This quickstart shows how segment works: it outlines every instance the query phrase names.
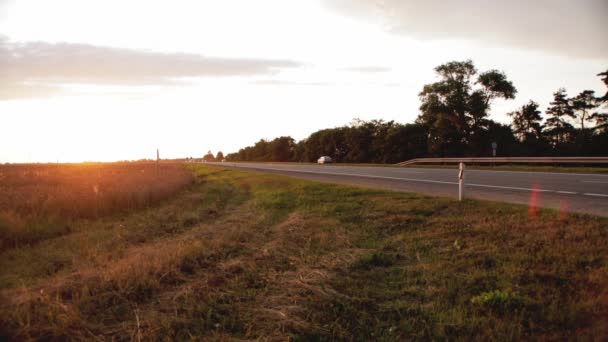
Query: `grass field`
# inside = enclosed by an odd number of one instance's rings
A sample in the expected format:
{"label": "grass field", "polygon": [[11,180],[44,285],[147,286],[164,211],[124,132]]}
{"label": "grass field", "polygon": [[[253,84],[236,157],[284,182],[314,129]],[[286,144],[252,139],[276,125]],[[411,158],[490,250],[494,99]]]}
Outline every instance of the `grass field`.
{"label": "grass field", "polygon": [[520,206],[478,201],[459,202],[447,199],[320,183],[200,165],[190,165],[195,176],[191,185],[169,199],[128,212],[72,221],[70,232],[46,236],[33,244],[11,246],[0,253],[0,335],[11,339],[224,340],[419,340],[442,339],[459,340],[608,339],[608,271],[608,220],[589,216],[567,215],[548,210],[532,211]]}
{"label": "grass field", "polygon": [[192,174],[180,164],[161,163],[157,169],[156,163],[146,162],[131,163],[42,164],[0,165],[0,251],[8,247],[34,243],[41,240],[72,232],[72,221],[79,219],[94,219],[108,215],[136,210],[156,203],[168,197],[192,182]]}

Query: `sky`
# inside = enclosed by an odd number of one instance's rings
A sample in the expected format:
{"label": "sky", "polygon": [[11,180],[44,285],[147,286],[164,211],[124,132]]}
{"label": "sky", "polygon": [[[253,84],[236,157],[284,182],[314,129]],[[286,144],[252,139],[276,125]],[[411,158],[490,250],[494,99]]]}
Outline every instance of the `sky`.
{"label": "sky", "polygon": [[287,135],[299,140],[320,129],[346,125],[355,118],[393,120],[403,123],[413,122],[419,113],[419,94],[424,84],[437,81],[433,68],[448,61],[472,59],[479,71],[497,69],[504,72],[519,90],[515,100],[494,102],[490,118],[508,124],[507,114],[533,99],[546,109],[555,90],[564,86],[572,96],[588,88],[604,94],[605,90],[597,74],[608,69],[608,26],[601,23],[608,14],[608,0],[540,0],[536,1],[432,0],[224,0],[220,1],[90,0],[0,0],[0,162],[59,162],[131,160],[155,157],[157,147],[164,158],[201,157],[208,151],[230,153],[263,139]]}

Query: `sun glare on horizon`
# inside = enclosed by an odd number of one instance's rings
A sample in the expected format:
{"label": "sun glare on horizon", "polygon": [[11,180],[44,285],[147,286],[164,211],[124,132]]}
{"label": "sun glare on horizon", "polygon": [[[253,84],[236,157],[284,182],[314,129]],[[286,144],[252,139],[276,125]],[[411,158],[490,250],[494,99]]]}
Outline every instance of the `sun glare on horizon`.
{"label": "sun glare on horizon", "polygon": [[[390,2],[374,8],[361,1],[287,3],[283,1],[246,2],[183,1],[176,4],[143,1],[123,2],[114,1],[88,2],[65,0],[49,2],[28,1],[6,1],[0,4],[0,96],[2,126],[0,162],[115,160],[148,158],[159,146],[169,158],[200,156],[209,150],[231,153],[262,139],[290,136],[299,141],[317,130],[345,125],[355,118],[413,123],[419,113],[420,100],[418,96],[424,85],[437,79],[433,68],[448,61],[472,59],[480,70],[500,69],[516,84],[519,91],[514,101],[495,101],[491,110],[492,120],[503,123],[511,122],[507,114],[533,98],[546,109],[556,88],[567,87],[574,94],[589,88],[601,93],[603,88],[596,76],[608,64],[603,43],[597,42],[596,52],[589,46],[558,50],[556,46],[533,46],[520,31],[507,32],[497,20],[493,40],[475,32],[473,24],[464,24],[452,35],[412,19],[410,12],[416,8]],[[585,27],[576,28],[597,35],[593,11],[578,10],[572,13],[589,18]],[[488,18],[497,15],[492,8],[485,8]],[[426,4],[417,10],[428,17]],[[514,21],[525,19],[509,12]]]}

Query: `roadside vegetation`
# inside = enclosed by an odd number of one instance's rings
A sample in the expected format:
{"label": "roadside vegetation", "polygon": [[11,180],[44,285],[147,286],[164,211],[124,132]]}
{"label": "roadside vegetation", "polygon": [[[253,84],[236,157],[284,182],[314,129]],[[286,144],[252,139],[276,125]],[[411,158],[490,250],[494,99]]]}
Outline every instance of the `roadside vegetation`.
{"label": "roadside vegetation", "polygon": [[[314,162],[321,156],[330,156],[335,161],[342,163],[375,163],[392,164],[420,157],[492,157],[492,144],[497,143],[496,154],[501,157],[572,156],[606,156],[608,143],[608,92],[596,94],[594,90],[585,90],[576,95],[569,95],[565,88],[558,88],[553,94],[553,99],[543,113],[538,103],[528,99],[518,99],[518,109],[507,114],[511,119],[511,123],[506,125],[495,121],[490,117],[491,105],[496,99],[515,100],[517,89],[504,73],[497,70],[478,71],[471,60],[449,62],[435,67],[437,80],[422,87],[420,94],[420,111],[415,122],[403,124],[394,121],[354,119],[350,124],[339,127],[322,129],[297,142],[291,136],[283,136],[270,140],[261,140],[225,157],[228,161],[283,162]],[[608,70],[597,74],[599,80],[608,88]],[[205,157],[208,161],[215,159],[210,150]]]}
{"label": "roadside vegetation", "polygon": [[193,178],[191,172],[185,169],[181,164],[161,163],[157,169],[156,163],[146,162],[129,163],[40,164],[11,164],[0,165],[0,251],[6,248],[31,244],[41,240],[70,233],[77,228],[71,222],[80,219],[94,219],[115,214],[123,213],[151,206],[168,197],[189,184]]}
{"label": "roadside vegetation", "polygon": [[169,199],[138,210],[90,219],[73,220],[71,231],[59,236],[47,236],[34,244],[11,246],[0,253],[0,337],[17,340],[29,339],[206,340],[256,339],[269,340],[371,340],[452,339],[457,340],[606,339],[608,332],[605,320],[608,315],[608,219],[546,210],[530,211],[522,206],[476,201],[459,202],[447,199],[298,180],[283,176],[263,174],[199,165],[189,165],[195,176],[192,184]]}

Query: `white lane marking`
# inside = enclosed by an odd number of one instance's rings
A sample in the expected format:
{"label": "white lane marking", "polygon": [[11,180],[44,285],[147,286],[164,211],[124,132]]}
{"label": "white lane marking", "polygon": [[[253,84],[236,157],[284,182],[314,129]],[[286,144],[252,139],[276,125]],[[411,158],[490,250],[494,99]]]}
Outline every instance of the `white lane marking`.
{"label": "white lane marking", "polygon": [[517,190],[528,191],[547,192],[557,192],[556,190],[538,189],[525,188],[517,187],[500,186],[469,183],[464,184],[467,186],[485,187],[494,188],[504,189]]}
{"label": "white lane marking", "polygon": [[608,181],[582,181],[580,182],[587,183],[595,183],[604,184],[608,184]]}
{"label": "white lane marking", "polygon": [[406,170],[389,168],[387,167],[385,171],[393,173],[399,173],[404,174],[402,173],[413,174],[423,174],[428,172],[421,171],[415,170],[417,171],[412,171]]}
{"label": "white lane marking", "polygon": [[[275,168],[258,168],[256,169],[265,170],[283,171],[299,173],[317,174],[330,175],[345,176],[366,178],[379,179],[399,180],[404,181],[422,182],[433,183],[446,184],[457,185],[457,182],[452,182],[432,180],[416,179],[408,178],[392,177],[369,175],[357,174],[343,173],[323,172],[315,171],[295,170]],[[255,168],[254,166],[250,168]]]}
{"label": "white lane marking", "polygon": [[[580,173],[558,172],[534,171],[516,171],[494,170],[467,169],[467,172],[483,172],[502,173],[525,174],[547,174],[565,176],[582,176],[603,177],[608,177],[608,174],[585,173]],[[435,170],[440,170],[438,169],[432,169]]]}
{"label": "white lane marking", "polygon": [[332,175],[354,176],[352,177],[374,178],[380,179],[399,180],[405,181],[422,182],[434,183],[443,184],[447,184],[456,185],[459,183],[455,182],[440,181],[432,180],[415,179],[409,178],[392,177],[378,176],[368,175],[354,174],[332,173],[327,173],[327,174]]}
{"label": "white lane marking", "polygon": [[556,191],[557,193],[566,194],[578,194],[577,192],[563,191]]}
{"label": "white lane marking", "polygon": [[584,195],[598,197],[608,197],[608,194],[602,194],[588,193],[584,193]]}

